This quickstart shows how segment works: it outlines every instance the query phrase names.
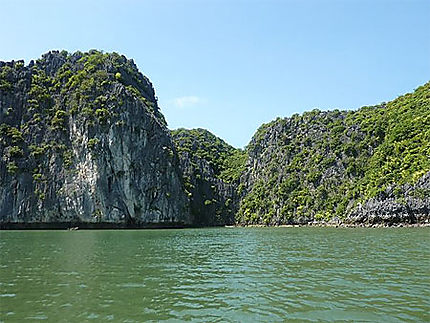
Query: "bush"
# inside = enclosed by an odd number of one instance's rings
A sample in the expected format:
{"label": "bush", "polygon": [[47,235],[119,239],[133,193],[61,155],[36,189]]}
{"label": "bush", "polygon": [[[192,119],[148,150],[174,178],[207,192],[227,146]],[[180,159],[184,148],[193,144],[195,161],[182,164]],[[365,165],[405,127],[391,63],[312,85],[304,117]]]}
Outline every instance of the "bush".
{"label": "bush", "polygon": [[107,109],[103,108],[99,109],[96,109],[95,113],[97,118],[100,123],[106,123],[110,115],[109,111]]}
{"label": "bush", "polygon": [[21,157],[23,157],[24,154],[22,149],[20,147],[16,146],[13,146],[9,148],[9,153],[10,157],[16,158]]}
{"label": "bush", "polygon": [[18,167],[14,161],[10,162],[6,165],[6,168],[8,173],[13,175],[17,173],[18,171]]}
{"label": "bush", "polygon": [[96,146],[99,144],[100,140],[97,138],[92,138],[88,140],[88,144],[87,145],[90,150],[95,150]]}

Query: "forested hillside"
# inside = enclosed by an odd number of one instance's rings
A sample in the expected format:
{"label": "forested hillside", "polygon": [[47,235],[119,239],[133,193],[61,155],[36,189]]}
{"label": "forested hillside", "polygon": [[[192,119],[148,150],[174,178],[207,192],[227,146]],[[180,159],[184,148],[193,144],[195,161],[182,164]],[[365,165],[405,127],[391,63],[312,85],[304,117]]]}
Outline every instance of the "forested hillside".
{"label": "forested hillside", "polygon": [[[404,95],[390,102],[370,107],[364,107],[356,111],[331,111],[325,112],[317,110],[274,121],[259,128],[247,148],[249,158],[238,188],[241,197],[240,208],[237,217],[238,223],[253,223],[276,224],[302,222],[335,218],[345,219],[358,204],[385,194],[396,194],[399,202],[407,205],[403,184],[413,184],[430,171],[430,82],[418,88],[414,93]],[[426,188],[421,187],[414,190],[415,194],[427,199],[430,195]],[[413,208],[406,208],[400,212],[414,213]],[[426,208],[419,210],[428,215],[428,203]]]}

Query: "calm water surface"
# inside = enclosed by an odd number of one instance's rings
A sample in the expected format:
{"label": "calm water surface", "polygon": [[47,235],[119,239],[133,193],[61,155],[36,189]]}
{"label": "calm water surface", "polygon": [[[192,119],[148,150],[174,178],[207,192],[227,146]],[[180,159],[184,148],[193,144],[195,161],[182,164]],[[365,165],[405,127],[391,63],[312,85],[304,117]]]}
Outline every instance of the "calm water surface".
{"label": "calm water surface", "polygon": [[116,231],[0,231],[0,321],[10,322],[32,320],[45,320],[55,322],[68,322],[113,321],[117,322],[158,321],[229,321],[233,322],[278,321],[365,321],[402,322],[407,321],[430,322],[430,228],[352,229],[318,228],[218,228],[214,229]]}

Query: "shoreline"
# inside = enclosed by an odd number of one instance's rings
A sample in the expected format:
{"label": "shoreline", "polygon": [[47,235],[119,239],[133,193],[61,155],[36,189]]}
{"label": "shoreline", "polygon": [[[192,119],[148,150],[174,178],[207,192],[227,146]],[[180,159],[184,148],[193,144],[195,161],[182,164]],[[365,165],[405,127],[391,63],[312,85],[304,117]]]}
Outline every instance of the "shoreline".
{"label": "shoreline", "polygon": [[266,225],[257,224],[239,225],[226,225],[225,227],[233,228],[238,227],[261,228],[287,228],[310,227],[320,227],[343,228],[398,228],[405,227],[409,228],[416,227],[430,227],[430,223],[377,223],[374,224],[370,223],[326,223],[323,222],[319,223],[297,224]]}
{"label": "shoreline", "polygon": [[152,223],[136,224],[114,223],[81,223],[77,222],[69,223],[61,222],[63,223],[0,223],[0,231],[17,230],[27,231],[38,230],[65,230],[69,231],[84,230],[143,230],[166,229],[182,229],[205,228],[215,228],[219,227],[230,228],[300,228],[309,227],[332,228],[407,228],[430,227],[430,222],[418,223],[359,223],[341,223],[319,222],[313,222],[305,224],[289,224],[273,225],[251,224],[216,225],[216,226],[189,225],[181,223]]}
{"label": "shoreline", "polygon": [[172,223],[167,222],[165,223],[142,223],[138,224],[134,223],[124,223],[102,222],[45,222],[47,223],[39,222],[32,222],[28,223],[20,222],[10,222],[6,223],[0,223],[0,231],[13,230],[66,230],[70,231],[83,230],[122,230],[145,229],[180,229],[192,227],[194,226],[188,224],[176,222]]}

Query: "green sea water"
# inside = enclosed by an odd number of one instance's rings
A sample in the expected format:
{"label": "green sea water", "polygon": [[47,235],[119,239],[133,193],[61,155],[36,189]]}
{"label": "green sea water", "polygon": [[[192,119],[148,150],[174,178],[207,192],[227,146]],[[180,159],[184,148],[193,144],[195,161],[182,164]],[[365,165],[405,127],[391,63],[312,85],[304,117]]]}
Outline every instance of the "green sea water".
{"label": "green sea water", "polygon": [[430,228],[214,228],[208,229],[158,230],[54,231],[0,231],[0,321],[19,322],[46,320],[52,322],[144,322],[148,321],[243,322],[319,321],[430,322]]}

